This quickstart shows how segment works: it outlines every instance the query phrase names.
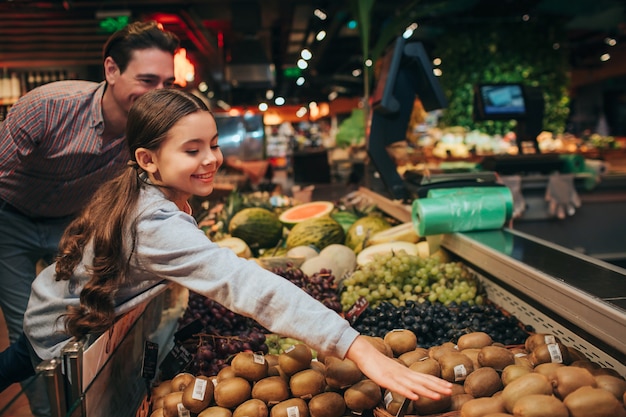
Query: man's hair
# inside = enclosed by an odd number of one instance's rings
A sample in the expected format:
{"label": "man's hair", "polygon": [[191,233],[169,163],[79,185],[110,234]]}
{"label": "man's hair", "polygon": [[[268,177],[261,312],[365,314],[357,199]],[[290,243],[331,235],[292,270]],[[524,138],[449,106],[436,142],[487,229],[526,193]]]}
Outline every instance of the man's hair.
{"label": "man's hair", "polygon": [[159,28],[156,22],[151,21],[147,22],[135,22],[130,24],[116,32],[108,39],[103,48],[103,63],[109,55],[115,62],[122,73],[125,71],[134,51],[152,48],[156,48],[174,55],[179,47],[180,42],[177,36],[171,32],[165,31]]}

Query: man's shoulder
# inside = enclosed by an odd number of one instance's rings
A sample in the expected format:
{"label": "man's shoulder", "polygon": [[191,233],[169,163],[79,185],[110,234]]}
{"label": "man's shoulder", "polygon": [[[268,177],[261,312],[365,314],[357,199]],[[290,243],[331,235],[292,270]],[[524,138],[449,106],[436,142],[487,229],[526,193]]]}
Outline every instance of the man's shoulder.
{"label": "man's shoulder", "polygon": [[43,85],[29,92],[24,98],[30,98],[33,100],[56,100],[79,99],[93,95],[96,90],[103,84],[90,81],[80,80],[66,80],[64,81],[58,81]]}

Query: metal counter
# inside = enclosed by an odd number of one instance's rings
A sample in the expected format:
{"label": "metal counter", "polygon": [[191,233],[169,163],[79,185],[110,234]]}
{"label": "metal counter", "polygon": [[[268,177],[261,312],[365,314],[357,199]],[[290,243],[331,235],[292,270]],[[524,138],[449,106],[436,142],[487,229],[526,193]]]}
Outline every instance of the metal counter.
{"label": "metal counter", "polygon": [[522,302],[571,332],[581,341],[588,342],[613,358],[618,365],[626,365],[626,270],[521,232],[509,229],[449,234],[443,237],[442,246],[460,258],[490,281],[520,298]]}

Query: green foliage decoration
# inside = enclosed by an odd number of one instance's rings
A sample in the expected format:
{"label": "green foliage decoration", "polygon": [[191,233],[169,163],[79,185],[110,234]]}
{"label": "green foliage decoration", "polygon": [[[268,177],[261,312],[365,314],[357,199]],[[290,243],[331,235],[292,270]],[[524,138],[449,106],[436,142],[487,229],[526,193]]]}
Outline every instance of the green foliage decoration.
{"label": "green foliage decoration", "polygon": [[525,22],[511,21],[482,22],[474,24],[464,24],[449,28],[442,36],[432,42],[433,48],[432,57],[440,57],[442,61],[441,68],[443,74],[439,79],[449,101],[449,106],[443,113],[441,123],[445,126],[462,126],[469,130],[477,130],[490,134],[503,134],[514,129],[515,121],[474,121],[472,116],[473,108],[473,86],[480,83],[517,82],[542,88],[545,101],[544,130],[556,133],[563,132],[569,112],[569,98],[568,94],[569,74],[568,54],[566,49],[565,34],[559,22]]}

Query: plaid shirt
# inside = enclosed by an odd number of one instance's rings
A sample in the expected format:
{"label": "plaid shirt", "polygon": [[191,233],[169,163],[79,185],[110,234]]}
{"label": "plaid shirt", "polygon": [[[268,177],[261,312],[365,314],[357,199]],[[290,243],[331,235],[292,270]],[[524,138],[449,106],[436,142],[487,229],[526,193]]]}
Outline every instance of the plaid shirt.
{"label": "plaid shirt", "polygon": [[11,109],[5,120],[0,126],[0,198],[26,215],[32,217],[61,217],[71,215],[80,210],[102,183],[118,174],[129,159],[124,137],[121,136],[111,141],[104,142],[101,136],[104,129],[101,101],[106,84],[83,81],[60,81],[41,86],[22,97]]}

